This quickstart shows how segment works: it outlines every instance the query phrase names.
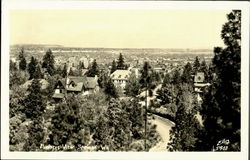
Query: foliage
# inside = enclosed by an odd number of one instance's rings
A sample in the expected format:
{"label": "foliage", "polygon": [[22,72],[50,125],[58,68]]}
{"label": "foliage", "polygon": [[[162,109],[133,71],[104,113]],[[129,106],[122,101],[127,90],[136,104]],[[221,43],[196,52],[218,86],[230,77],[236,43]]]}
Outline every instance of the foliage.
{"label": "foliage", "polygon": [[182,75],[181,74],[182,83],[189,83],[189,84],[193,83],[193,76],[192,78],[193,73],[191,64],[188,62],[184,67],[184,69]]}
{"label": "foliage", "polygon": [[237,10],[233,10],[232,12],[227,15],[228,22],[223,25],[221,33],[221,36],[226,46],[225,48],[215,47],[214,50],[215,55],[213,59],[213,63],[214,69],[216,76],[212,82],[212,84],[207,91],[204,97],[204,101],[201,112],[204,120],[204,129],[205,131],[202,140],[203,147],[202,150],[212,150],[221,139],[228,139],[230,142],[228,150],[231,151],[240,151],[240,130],[241,126],[240,115],[241,110],[240,107],[240,100],[241,74],[240,70],[241,54],[241,11]]}
{"label": "foliage", "polygon": [[118,93],[115,86],[112,81],[113,80],[109,78],[107,81],[107,83],[105,85],[104,92],[107,96],[108,99],[113,98],[118,98]]}
{"label": "foliage", "polygon": [[117,65],[116,69],[125,70],[126,69],[126,65],[125,65],[123,56],[120,52],[119,57],[117,61]]}
{"label": "foliage", "polygon": [[199,58],[200,57],[196,56],[193,66],[194,75],[195,74],[198,72],[199,72],[200,68],[200,63]]}
{"label": "foliage", "polygon": [[42,68],[46,68],[49,75],[52,76],[54,75],[55,71],[54,62],[55,64],[54,57],[54,56],[51,50],[49,49],[50,50],[46,51],[46,53],[43,58]]}
{"label": "foliage", "polygon": [[175,70],[173,74],[173,75],[171,83],[175,85],[179,85],[181,82],[181,76],[179,71],[177,70]]}
{"label": "foliage", "polygon": [[139,80],[140,79],[136,78],[136,75],[132,73],[131,75],[130,73],[130,76],[127,82],[125,87],[125,91],[126,95],[133,97],[136,97],[139,93],[141,87],[140,86]]}
{"label": "foliage", "polygon": [[26,71],[27,64],[26,60],[24,56],[24,48],[22,48],[19,54],[19,62],[20,60],[19,65],[19,69],[24,71],[25,69]]}
{"label": "foliage", "polygon": [[142,88],[150,88],[152,83],[151,72],[152,74],[152,68],[149,64],[148,62],[145,62],[141,71],[141,75],[140,79],[139,83],[140,82]]}
{"label": "foliage", "polygon": [[111,74],[115,71],[116,71],[117,68],[115,60],[112,62],[112,64],[110,74]]}
{"label": "foliage", "polygon": [[41,85],[38,79],[33,79],[31,85],[27,88],[28,94],[24,100],[25,107],[24,110],[25,115],[26,113],[27,118],[35,119],[41,116],[43,113],[45,109],[45,104],[41,90]]}
{"label": "foliage", "polygon": [[28,71],[30,76],[29,79],[33,79],[36,71],[38,69],[36,69],[38,64],[37,59],[32,56],[29,64],[28,65]]}
{"label": "foliage", "polygon": [[62,77],[65,78],[67,75],[67,67],[66,62],[63,67],[62,73]]}
{"label": "foliage", "polygon": [[87,74],[87,76],[91,77],[95,77],[95,75],[99,75],[99,71],[98,66],[95,58],[94,61],[93,61],[91,66]]}

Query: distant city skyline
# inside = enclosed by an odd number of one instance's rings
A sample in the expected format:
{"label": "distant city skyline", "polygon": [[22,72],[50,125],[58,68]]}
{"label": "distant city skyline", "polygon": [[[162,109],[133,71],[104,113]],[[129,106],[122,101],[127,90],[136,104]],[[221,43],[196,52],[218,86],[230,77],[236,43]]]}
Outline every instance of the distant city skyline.
{"label": "distant city skyline", "polygon": [[156,48],[211,49],[216,46],[223,46],[223,42],[220,37],[222,26],[226,21],[226,14],[230,12],[229,10],[12,10],[10,16],[10,44],[30,44],[53,45],[61,45],[67,47],[96,48]]}

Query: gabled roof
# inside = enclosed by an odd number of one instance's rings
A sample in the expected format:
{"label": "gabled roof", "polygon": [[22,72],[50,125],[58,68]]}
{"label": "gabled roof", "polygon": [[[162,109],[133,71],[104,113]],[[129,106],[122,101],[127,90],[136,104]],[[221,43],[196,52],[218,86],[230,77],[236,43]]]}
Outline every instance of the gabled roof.
{"label": "gabled roof", "polygon": [[117,70],[111,74],[110,77],[113,79],[123,80],[127,80],[128,79],[131,72],[128,70]]}

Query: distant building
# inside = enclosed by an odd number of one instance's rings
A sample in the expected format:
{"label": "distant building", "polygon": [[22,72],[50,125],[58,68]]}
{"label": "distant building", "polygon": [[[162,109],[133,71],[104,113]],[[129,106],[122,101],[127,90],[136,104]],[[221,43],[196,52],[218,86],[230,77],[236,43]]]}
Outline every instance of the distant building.
{"label": "distant building", "polygon": [[123,91],[125,87],[129,77],[130,77],[131,71],[127,70],[117,70],[110,75],[110,76],[113,82],[116,87],[120,87]]}
{"label": "distant building", "polygon": [[88,95],[93,94],[99,91],[98,80],[97,76],[93,77],[85,77],[87,76],[82,77],[72,76],[68,76],[70,77],[59,79],[55,86],[53,97],[55,100],[59,100],[64,98],[67,93],[71,93],[84,95]]}

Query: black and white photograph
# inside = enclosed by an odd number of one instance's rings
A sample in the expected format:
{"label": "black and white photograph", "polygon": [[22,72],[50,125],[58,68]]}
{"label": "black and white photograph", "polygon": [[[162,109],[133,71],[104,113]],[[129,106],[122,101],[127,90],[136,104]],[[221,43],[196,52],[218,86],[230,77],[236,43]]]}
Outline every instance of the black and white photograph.
{"label": "black and white photograph", "polygon": [[[8,10],[8,32],[7,53],[2,54],[2,70],[5,68],[6,76],[2,76],[1,89],[6,88],[7,105],[1,105],[2,112],[7,118],[7,128],[6,132],[8,144],[5,148],[9,153],[60,153],[113,152],[164,153],[203,152],[210,153],[221,152],[240,153],[245,152],[245,145],[249,138],[245,133],[248,122],[242,120],[248,120],[249,103],[244,103],[242,97],[248,95],[248,86],[242,86],[250,82],[241,73],[249,74],[249,65],[243,72],[242,60],[248,63],[248,48],[243,52],[242,45],[249,46],[243,43],[243,20],[249,21],[249,10],[238,7],[228,7],[216,9],[157,9],[157,7],[148,9],[124,8],[120,9],[98,8],[55,8],[26,8]],[[3,86],[3,77],[5,82]]]}

